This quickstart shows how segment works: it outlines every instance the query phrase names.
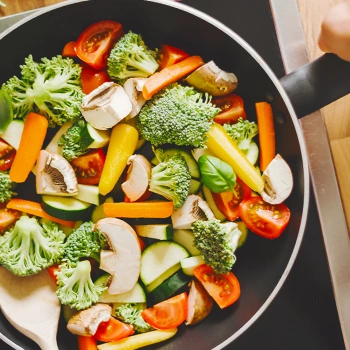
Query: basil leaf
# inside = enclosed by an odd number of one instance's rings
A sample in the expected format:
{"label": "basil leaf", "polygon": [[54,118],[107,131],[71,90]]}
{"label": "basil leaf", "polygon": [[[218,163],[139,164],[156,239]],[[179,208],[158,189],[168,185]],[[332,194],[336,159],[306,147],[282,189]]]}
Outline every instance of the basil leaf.
{"label": "basil leaf", "polygon": [[219,193],[230,190],[233,191],[236,184],[236,175],[233,170],[231,166],[227,163],[215,157],[207,155],[203,155],[198,159],[198,163],[200,168],[202,182],[203,182],[205,186],[215,193]]}
{"label": "basil leaf", "polygon": [[5,90],[3,86],[0,91],[0,134],[2,134],[6,129],[13,118],[13,111],[12,106],[11,99],[6,90]]}

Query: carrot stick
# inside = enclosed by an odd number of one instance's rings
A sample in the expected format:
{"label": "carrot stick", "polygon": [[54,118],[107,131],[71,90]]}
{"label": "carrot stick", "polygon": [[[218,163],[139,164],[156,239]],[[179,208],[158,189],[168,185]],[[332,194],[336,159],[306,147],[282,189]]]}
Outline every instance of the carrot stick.
{"label": "carrot stick", "polygon": [[156,93],[170,84],[175,82],[198,68],[204,64],[203,59],[199,56],[192,56],[187,58],[180,62],[165,68],[159,72],[156,73],[150,76],[146,81],[143,88],[143,95],[146,100],[148,100]]}
{"label": "carrot stick", "polygon": [[272,160],[273,160],[276,154],[276,146],[274,125],[272,107],[266,102],[260,102],[256,104],[256,112],[258,125],[259,135],[260,157],[260,167],[261,171],[264,171]]}
{"label": "carrot stick", "polygon": [[56,218],[49,215],[45,212],[44,211],[39,203],[27,200],[16,198],[14,199],[13,199],[8,202],[6,207],[9,209],[14,209],[25,213],[43,218],[45,218],[62,225],[72,228],[74,228],[76,222],[72,221],[68,221]]}
{"label": "carrot stick", "polygon": [[122,202],[116,203],[104,203],[103,208],[104,212],[107,217],[137,218],[166,218],[172,215],[173,211],[173,202],[157,201],[149,201],[147,202],[140,202],[126,203]]}
{"label": "carrot stick", "polygon": [[43,116],[32,112],[27,115],[24,125],[24,127],[19,147],[16,154],[14,161],[9,173],[11,181],[18,183],[24,182],[33,168],[41,150],[47,132],[48,124],[48,120]]}

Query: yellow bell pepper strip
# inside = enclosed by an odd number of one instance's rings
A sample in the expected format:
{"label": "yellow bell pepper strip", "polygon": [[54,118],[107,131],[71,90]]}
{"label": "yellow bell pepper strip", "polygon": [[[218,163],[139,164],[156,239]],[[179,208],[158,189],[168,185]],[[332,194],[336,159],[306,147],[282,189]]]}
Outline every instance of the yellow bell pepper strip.
{"label": "yellow bell pepper strip", "polygon": [[172,329],[164,330],[158,330],[140,334],[131,336],[123,339],[104,344],[97,346],[98,350],[132,350],[137,349],[167,340],[174,336],[177,332],[177,327]]}
{"label": "yellow bell pepper strip", "polygon": [[138,132],[134,127],[127,124],[117,124],[112,130],[110,141],[107,152],[106,159],[103,169],[99,184],[99,192],[103,195],[105,195],[112,191],[118,180],[122,174],[127,164],[128,159],[135,151],[138,141]]}
{"label": "yellow bell pepper strip", "polygon": [[208,133],[208,139],[206,145],[211,153],[231,166],[238,177],[254,191],[261,193],[264,187],[264,183],[261,176],[239,148],[236,143],[232,140],[221,125],[214,123]]}

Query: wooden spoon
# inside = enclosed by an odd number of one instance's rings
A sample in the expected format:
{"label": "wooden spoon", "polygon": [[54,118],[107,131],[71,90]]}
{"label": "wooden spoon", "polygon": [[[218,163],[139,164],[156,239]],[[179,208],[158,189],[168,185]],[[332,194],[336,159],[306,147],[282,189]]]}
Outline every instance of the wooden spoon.
{"label": "wooden spoon", "polygon": [[37,343],[42,350],[58,350],[57,340],[56,340],[58,324],[60,313],[60,303],[55,292],[56,286],[45,269],[38,274],[27,277],[19,277],[14,275],[5,268],[0,266],[0,306],[4,315],[11,324],[20,332]]}

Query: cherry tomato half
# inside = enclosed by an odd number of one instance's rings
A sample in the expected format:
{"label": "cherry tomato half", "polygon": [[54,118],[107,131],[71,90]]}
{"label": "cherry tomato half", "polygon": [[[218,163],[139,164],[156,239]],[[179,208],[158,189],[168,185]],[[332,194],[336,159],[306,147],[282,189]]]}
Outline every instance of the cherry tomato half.
{"label": "cherry tomato half", "polygon": [[63,57],[77,57],[76,50],[75,51],[76,42],[72,41],[66,44],[63,49],[62,54]]}
{"label": "cherry tomato half", "polygon": [[78,336],[78,349],[81,350],[97,350],[97,344],[95,338],[91,336]]}
{"label": "cherry tomato half", "polygon": [[189,54],[175,47],[169,45],[165,45],[163,44],[159,52],[158,56],[158,60],[160,67],[160,69],[164,69],[166,67],[170,66],[183,60],[188,57],[189,57]]}
{"label": "cherry tomato half", "polygon": [[177,327],[186,320],[187,316],[188,308],[188,300],[187,293],[183,293],[171,298],[157,304],[152,307],[142,311],[142,316],[146,322],[156,329],[163,329],[163,330]]}
{"label": "cherry tomato half", "polygon": [[222,110],[222,111],[213,118],[215,122],[222,125],[226,123],[236,123],[240,117],[241,118],[246,119],[246,114],[244,108],[244,104],[243,100],[240,96],[233,94],[220,97],[216,97],[212,99],[212,103]]}
{"label": "cherry tomato half", "polygon": [[108,20],[104,20],[93,24],[83,31],[83,32],[79,37],[76,43],[76,51],[77,55],[81,60],[98,70],[99,70],[107,66],[107,57],[115,42],[119,40],[123,34],[123,29],[120,23]]}
{"label": "cherry tomato half", "polygon": [[289,222],[290,218],[290,212],[287,206],[283,204],[274,205],[267,203],[259,196],[255,196],[242,202],[239,207],[240,216],[243,221],[251,231],[265,238],[274,239],[279,237]]}
{"label": "cherry tomato half", "polygon": [[235,193],[232,191],[226,191],[221,193],[217,193],[211,192],[216,205],[220,211],[228,220],[232,221],[236,220],[239,216],[239,206],[242,201],[247,199],[251,197],[252,193],[251,189],[241,180],[238,178],[236,178]]}
{"label": "cherry tomato half", "polygon": [[21,216],[21,212],[14,210],[5,208],[1,208],[0,211],[0,234],[5,232],[8,228],[12,227],[15,223]]}
{"label": "cherry tomato half", "polygon": [[16,150],[10,145],[4,141],[5,140],[0,139],[0,171],[5,171],[11,168],[14,159],[16,154]]}
{"label": "cherry tomato half", "polygon": [[194,269],[194,274],[196,278],[200,281],[208,293],[215,301],[221,309],[225,308],[231,305],[239,299],[240,293],[240,285],[238,280],[231,271],[227,274],[219,274],[214,271],[210,266],[203,264]]}
{"label": "cherry tomato half", "polygon": [[105,161],[106,157],[103,149],[96,149],[71,161],[71,164],[76,174],[77,178],[79,184],[94,185],[99,183]]}
{"label": "cherry tomato half", "polygon": [[111,80],[108,75],[106,71],[102,70],[98,71],[88,65],[83,65],[81,75],[83,93],[88,94],[104,83],[106,82],[110,82]]}
{"label": "cherry tomato half", "polygon": [[106,322],[101,322],[97,329],[96,333],[94,334],[94,338],[100,341],[105,342],[115,341],[129,336],[134,333],[134,328],[132,325],[126,324],[112,317]]}

